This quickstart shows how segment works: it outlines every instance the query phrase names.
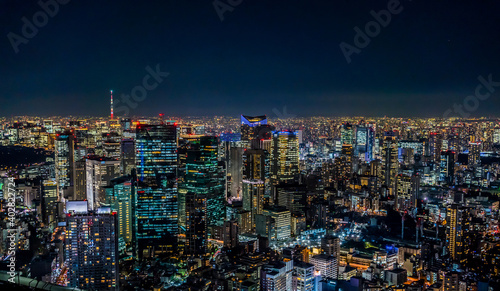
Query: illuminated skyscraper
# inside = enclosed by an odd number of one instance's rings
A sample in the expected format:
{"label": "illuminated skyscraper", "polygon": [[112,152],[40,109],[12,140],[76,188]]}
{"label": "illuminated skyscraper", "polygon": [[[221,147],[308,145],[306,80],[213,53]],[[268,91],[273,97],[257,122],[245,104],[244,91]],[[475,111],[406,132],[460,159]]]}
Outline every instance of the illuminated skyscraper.
{"label": "illuminated skyscraper", "polygon": [[470,216],[468,208],[460,206],[456,204],[453,204],[448,207],[446,214],[446,245],[448,249],[450,255],[453,260],[457,262],[464,263],[466,258],[466,252],[470,251],[467,240],[469,234],[470,228]]}
{"label": "illuminated skyscraper", "polygon": [[56,201],[57,202],[59,197],[57,193],[57,185],[54,179],[51,180],[43,181],[41,191],[42,189],[41,196],[42,220],[46,224],[51,224],[56,222],[57,214],[58,214]]}
{"label": "illuminated skyscraper", "polygon": [[250,140],[254,139],[256,134],[258,134],[258,132],[256,132],[256,128],[259,126],[263,125],[267,125],[267,118],[265,115],[261,116],[251,116],[241,115],[241,140],[244,141],[250,142]]}
{"label": "illuminated skyscraper", "polygon": [[299,174],[299,144],[296,132],[290,131],[275,131],[273,134],[271,160],[271,183],[274,185],[284,182],[290,182],[294,180],[295,176]]}
{"label": "illuminated skyscraper", "polygon": [[133,230],[133,200],[135,197],[135,188],[131,176],[124,176],[111,180],[109,186],[105,187],[106,193],[106,204],[110,205],[112,212],[117,212],[117,220],[118,236],[123,239],[126,243],[131,243],[134,235]]}
{"label": "illuminated skyscraper", "polygon": [[342,146],[341,155],[342,159],[343,157],[342,164],[342,169],[341,171],[344,176],[347,177],[351,175],[353,171],[353,146],[350,144],[343,144]]}
{"label": "illuminated skyscraper", "polygon": [[294,290],[299,291],[315,291],[317,287],[315,283],[314,269],[314,265],[307,263],[299,261],[294,261],[293,272],[293,280]]}
{"label": "illuminated skyscraper", "polygon": [[95,211],[88,211],[86,201],[69,201],[66,206],[67,210],[66,225],[66,238],[65,245],[67,264],[68,268],[67,275],[69,286],[87,290],[119,290],[118,251],[118,244],[116,215],[110,212],[109,208],[102,208]]}
{"label": "illuminated skyscraper", "polygon": [[416,202],[418,198],[419,194],[420,181],[420,177],[417,173],[417,175],[410,176],[399,174],[396,178],[396,187],[395,192],[396,198],[396,202],[395,206],[397,210],[406,209],[412,207],[416,207]]}
{"label": "illuminated skyscraper", "polygon": [[356,139],[354,153],[355,157],[361,157],[364,161],[369,162],[373,159],[373,150],[375,138],[375,133],[372,127],[366,126],[357,126],[356,133]]}
{"label": "illuminated skyscraper", "polygon": [[210,136],[201,136],[195,139],[192,139],[182,148],[179,154],[179,158],[185,166],[184,176],[181,179],[182,181],[179,186],[179,203],[181,220],[181,228],[184,221],[183,215],[189,211],[183,211],[184,206],[183,203],[187,203],[186,196],[189,192],[198,195],[204,195],[206,200],[206,223],[209,230],[215,226],[222,226],[225,216],[225,181],[224,174],[219,166],[217,158],[218,148],[218,141],[216,137]]}
{"label": "illuminated skyscraper", "polygon": [[434,132],[430,133],[429,142],[428,147],[429,145],[429,156],[431,156],[432,161],[436,162],[436,163],[440,161],[442,149],[442,141],[443,143],[442,135],[438,133]]}
{"label": "illuminated skyscraper", "polygon": [[137,237],[136,246],[139,257],[152,255],[156,252],[167,251],[174,251],[177,245],[178,221],[177,184],[176,178],[177,162],[177,127],[175,123],[152,125],[139,124],[136,128],[136,163],[138,184],[137,189],[137,199],[135,212]]}
{"label": "illuminated skyscraper", "polygon": [[134,140],[130,138],[125,138],[127,139],[122,139],[120,143],[120,167],[122,175],[129,175],[131,174],[133,169],[135,169],[136,165],[135,157],[135,144]]}
{"label": "illuminated skyscraper", "polygon": [[398,173],[399,166],[398,157],[398,145],[395,137],[393,132],[387,132],[383,142],[382,155],[382,170],[383,182],[388,188],[392,194],[396,185],[396,176]]}
{"label": "illuminated skyscraper", "polygon": [[265,195],[268,196],[270,195],[270,162],[269,158],[270,156],[268,152],[264,150],[258,149],[248,149],[243,152],[243,180],[252,181],[262,181],[265,186]]}
{"label": "illuminated skyscraper", "polygon": [[74,138],[73,134],[69,132],[66,132],[61,134],[57,134],[54,144],[55,150],[55,160],[54,158],[56,173],[57,191],[58,195],[65,197],[73,194],[70,188],[73,184],[74,180],[73,179],[74,171],[73,173],[74,159]]}
{"label": "illuminated skyscraper", "polygon": [[293,274],[293,260],[286,259],[281,262],[277,262],[273,264],[265,265],[261,268],[261,272],[260,277],[261,282],[260,286],[262,291],[287,291],[292,290]]}
{"label": "illuminated skyscraper", "polygon": [[314,255],[310,260],[310,263],[314,265],[315,266],[315,270],[320,274],[323,279],[331,278],[332,279],[336,279],[338,275],[338,265],[339,259],[333,256],[325,254]]}
{"label": "illuminated skyscraper", "polygon": [[481,142],[469,142],[469,146],[468,163],[469,166],[474,166],[479,164],[480,162],[480,156],[481,146]]}
{"label": "illuminated skyscraper", "polygon": [[270,218],[273,227],[269,228],[267,235],[268,235],[269,240],[275,240],[280,241],[289,238],[291,234],[291,218],[290,211],[283,207],[264,207],[262,213],[263,216]]}
{"label": "illuminated skyscraper", "polygon": [[354,143],[354,130],[351,124],[350,123],[346,123],[341,126],[341,142],[342,144],[346,144],[353,145]]}
{"label": "illuminated skyscraper", "polygon": [[450,184],[453,182],[454,170],[455,163],[454,162],[455,152],[454,152],[450,150],[441,153],[440,170],[440,181]]}
{"label": "illuminated skyscraper", "polygon": [[206,194],[200,193],[188,192],[185,197],[186,227],[186,236],[185,251],[188,256],[193,257],[204,257],[207,253],[208,240],[207,223],[207,201]]}
{"label": "illuminated skyscraper", "polygon": [[86,170],[86,197],[89,204],[89,210],[92,210],[101,206],[106,203],[105,191],[104,187],[110,185],[111,180],[120,177],[120,162],[117,160],[94,156],[86,159],[85,172]]}
{"label": "illuminated skyscraper", "polygon": [[321,239],[321,247],[324,253],[328,255],[331,255],[337,258],[340,258],[340,238],[331,235],[327,235]]}
{"label": "illuminated skyscraper", "polygon": [[264,181],[260,180],[243,180],[243,189],[242,193],[243,199],[243,210],[250,212],[251,229],[255,229],[256,220],[256,215],[262,214],[263,207],[264,203],[264,194],[265,188]]}
{"label": "illuminated skyscraper", "polygon": [[236,220],[230,220],[224,222],[224,226],[223,237],[224,246],[228,248],[235,248],[238,244],[238,237],[239,231],[238,224]]}

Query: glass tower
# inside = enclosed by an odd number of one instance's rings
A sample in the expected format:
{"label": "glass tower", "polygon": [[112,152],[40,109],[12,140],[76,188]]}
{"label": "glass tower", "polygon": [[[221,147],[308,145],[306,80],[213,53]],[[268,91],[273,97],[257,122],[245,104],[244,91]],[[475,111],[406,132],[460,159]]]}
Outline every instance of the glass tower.
{"label": "glass tower", "polygon": [[176,178],[177,162],[177,127],[175,123],[167,123],[169,124],[149,125],[139,124],[136,128],[136,146],[137,190],[137,196],[135,213],[136,249],[138,257],[152,256],[157,252],[174,251],[177,245],[178,223],[177,184]]}

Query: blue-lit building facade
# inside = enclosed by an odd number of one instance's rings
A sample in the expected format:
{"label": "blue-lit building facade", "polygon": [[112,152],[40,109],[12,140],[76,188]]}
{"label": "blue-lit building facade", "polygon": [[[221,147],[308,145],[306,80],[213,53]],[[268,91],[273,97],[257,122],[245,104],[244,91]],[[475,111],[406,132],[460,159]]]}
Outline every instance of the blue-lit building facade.
{"label": "blue-lit building facade", "polygon": [[372,127],[366,126],[358,125],[356,129],[356,141],[354,151],[354,156],[360,157],[364,159],[364,161],[369,162],[373,160],[373,150],[375,142],[375,133]]}
{"label": "blue-lit building facade", "polygon": [[152,125],[139,124],[136,128],[136,157],[137,179],[137,194],[134,229],[137,234],[135,245],[138,257],[149,256],[159,252],[175,251],[177,245],[178,225],[177,176],[177,131],[175,122],[166,124]]}
{"label": "blue-lit building facade", "polygon": [[[191,201],[198,201],[194,204],[201,205],[206,205],[206,220],[209,236],[211,232],[210,229],[216,226],[221,226],[225,217],[225,203],[226,199],[225,188],[225,177],[222,165],[218,161],[217,157],[218,145],[218,141],[217,137],[209,136],[202,136],[198,138],[190,140],[184,152],[180,153],[181,157],[185,164],[185,175],[179,191],[182,196],[179,200],[185,205],[180,205],[181,212],[185,209],[185,213],[180,213],[180,215],[185,215],[190,211],[186,208],[185,204],[190,204],[186,198],[189,196]],[[196,195],[205,197],[206,203],[200,201]],[[186,217],[186,225],[190,222]],[[187,195],[191,193],[195,197]]]}

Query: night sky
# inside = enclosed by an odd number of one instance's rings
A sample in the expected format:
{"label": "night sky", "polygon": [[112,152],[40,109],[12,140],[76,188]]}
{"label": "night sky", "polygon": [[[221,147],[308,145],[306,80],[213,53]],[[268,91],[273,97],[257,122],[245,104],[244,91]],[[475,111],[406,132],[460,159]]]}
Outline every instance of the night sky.
{"label": "night sky", "polygon": [[[273,117],[287,108],[287,113],[299,116],[423,116],[440,116],[455,103],[462,104],[465,97],[472,94],[479,83],[478,77],[492,75],[492,80],[500,82],[500,3],[496,1],[400,1],[400,13],[392,15],[390,23],[380,31],[360,53],[351,55],[352,61],[348,63],[339,46],[342,41],[354,46],[355,26],[364,30],[366,24],[374,19],[370,12],[387,8],[389,1],[358,1],[350,0],[298,1],[220,0],[221,3],[241,3],[223,14],[223,22],[211,1],[126,1],[71,0],[62,6],[27,43],[19,44],[16,54],[7,35],[11,32],[22,38],[23,16],[32,21],[35,13],[43,10],[36,1],[5,0],[1,1],[0,18],[2,30],[0,73],[0,115],[87,115],[104,116],[109,114],[109,90],[113,88],[116,101],[142,83],[148,66],[170,74],[131,109],[129,115],[155,115],[162,112],[168,115],[211,115],[267,114]],[[499,116],[500,87],[471,112],[472,116]]]}

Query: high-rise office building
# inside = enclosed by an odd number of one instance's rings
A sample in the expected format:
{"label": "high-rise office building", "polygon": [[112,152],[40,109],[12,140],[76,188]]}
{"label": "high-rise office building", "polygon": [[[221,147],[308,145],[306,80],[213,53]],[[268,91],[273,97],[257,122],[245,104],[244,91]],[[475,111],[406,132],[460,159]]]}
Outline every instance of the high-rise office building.
{"label": "high-rise office building", "polygon": [[290,237],[291,233],[291,218],[290,211],[283,207],[274,206],[272,207],[264,207],[262,213],[263,216],[269,217],[274,224],[274,228],[268,233],[268,238],[271,240],[277,240],[277,241],[286,239]]}
{"label": "high-rise office building", "polygon": [[353,126],[349,123],[346,123],[341,126],[341,142],[342,144],[346,144],[353,145],[354,143],[354,130]]}
{"label": "high-rise office building", "polygon": [[321,239],[321,247],[323,251],[323,253],[336,257],[337,259],[340,258],[340,238],[335,236],[329,235],[327,235],[322,238]]}
{"label": "high-rise office building", "polygon": [[467,242],[470,230],[470,214],[468,208],[461,206],[457,204],[453,204],[448,206],[446,214],[446,245],[449,252],[451,258],[455,261],[461,263],[465,262],[467,252],[470,251]]}
{"label": "high-rise office building", "polygon": [[398,145],[395,136],[393,132],[388,132],[385,136],[383,143],[382,154],[382,170],[383,182],[388,188],[390,193],[393,193],[396,185],[396,176],[398,173],[399,166],[398,157]]}
{"label": "high-rise office building", "polygon": [[110,185],[111,180],[120,177],[120,161],[103,157],[92,156],[87,158],[85,163],[86,179],[86,197],[89,204],[89,210],[92,210],[106,204],[106,192],[104,187]]}
{"label": "high-rise office building", "polygon": [[270,195],[270,162],[269,158],[270,156],[268,152],[264,150],[256,149],[248,149],[243,151],[243,166],[242,179],[248,181],[262,181],[264,184],[264,195],[269,198]]}
{"label": "high-rise office building", "polygon": [[177,158],[177,125],[173,123],[154,125],[139,124],[136,128],[136,164],[138,185],[137,190],[137,198],[135,214],[135,224],[137,236],[136,244],[137,256],[153,256],[155,252],[174,251],[177,245],[178,219],[177,182],[176,178]]}
{"label": "high-rise office building", "polygon": [[446,183],[451,184],[453,181],[455,162],[454,163],[455,152],[449,150],[445,152],[441,152],[440,171],[439,181],[446,182]]}
{"label": "high-rise office building", "polygon": [[135,150],[135,141],[132,139],[128,138],[126,139],[122,139],[120,143],[120,163],[121,161],[120,167],[122,175],[129,175],[133,172],[131,171],[136,168],[136,164],[135,157],[136,159]]}
{"label": "high-rise office building", "polygon": [[304,262],[298,261],[294,261],[293,272],[293,290],[300,291],[315,291],[317,287],[315,283],[314,269],[314,265]]}
{"label": "high-rise office building", "polygon": [[60,195],[65,198],[72,195],[72,189],[69,188],[73,186],[74,179],[73,181],[74,151],[74,135],[70,132],[64,132],[66,133],[57,134],[54,143],[55,152],[55,156],[54,160],[56,173],[57,191],[58,195]]}
{"label": "high-rise office building", "polygon": [[185,208],[186,216],[186,234],[185,251],[188,256],[193,257],[204,257],[207,253],[208,239],[207,224],[208,220],[207,209],[207,196],[203,193],[196,193],[191,191],[186,194],[185,200],[186,202]]}
{"label": "high-rise office building", "polygon": [[284,259],[286,260],[278,262],[272,264],[266,265],[261,268],[260,281],[261,279],[261,291],[287,291],[292,290],[293,280],[293,260]]}
{"label": "high-rise office building", "polygon": [[117,221],[118,237],[123,239],[127,244],[132,242],[134,234],[133,231],[133,209],[135,193],[135,188],[133,178],[130,176],[124,176],[111,180],[109,186],[105,187],[106,195],[106,204],[110,205],[112,212],[117,212]]}
{"label": "high-rise office building", "polygon": [[95,211],[89,211],[85,201],[69,201],[66,206],[67,215],[66,220],[66,236],[65,247],[67,264],[68,268],[67,275],[70,287],[75,287],[88,290],[119,290],[118,253],[118,244],[116,215],[107,208],[102,208]]}
{"label": "high-rise office building", "polygon": [[225,192],[225,180],[224,173],[220,167],[217,157],[218,151],[218,142],[216,137],[210,136],[201,136],[195,139],[192,139],[179,150],[179,159],[183,165],[184,175],[181,179],[182,181],[179,185],[179,212],[181,228],[185,220],[184,216],[186,212],[183,211],[187,193],[194,193],[198,195],[205,195],[206,199],[206,221],[209,231],[209,236],[212,232],[210,230],[217,226],[221,226],[226,216],[225,211],[225,205],[226,201]]}
{"label": "high-rise office building", "polygon": [[295,176],[299,174],[299,145],[296,132],[292,131],[275,131],[273,133],[271,159],[271,183],[274,185],[284,182],[290,182],[294,180]]}
{"label": "high-rise office building", "polygon": [[339,259],[333,256],[325,254],[314,255],[310,260],[310,263],[314,265],[315,266],[315,270],[320,274],[323,279],[336,279],[338,275],[338,265]]}
{"label": "high-rise office building", "polygon": [[364,161],[369,162],[373,159],[373,150],[375,139],[375,133],[372,127],[368,126],[357,126],[356,133],[356,137],[354,153],[355,157],[361,157]]}
{"label": "high-rise office building", "polygon": [[282,206],[287,208],[292,214],[304,214],[307,204],[307,193],[308,193],[306,185],[292,184],[283,184],[276,186],[275,192],[276,196],[274,200],[274,204],[278,206]]}
{"label": "high-rise office building", "polygon": [[224,246],[228,248],[235,248],[238,244],[238,236],[239,232],[238,223],[236,220],[229,220],[224,222],[223,238]]}
{"label": "high-rise office building", "polygon": [[56,222],[58,213],[57,208],[57,202],[59,198],[57,191],[57,185],[56,181],[52,179],[53,180],[49,180],[43,181],[41,189],[41,207],[42,221],[46,224],[51,224]]}
{"label": "high-rise office building", "polygon": [[86,192],[86,161],[85,159],[81,159],[74,162],[74,198],[73,200],[81,201],[87,199]]}
{"label": "high-rise office building", "polygon": [[248,211],[250,215],[251,227],[254,230],[256,226],[256,215],[262,214],[263,207],[264,203],[264,198],[265,186],[264,181],[260,180],[243,180],[243,189],[242,194],[243,192],[243,210]]}
{"label": "high-rise office building", "polygon": [[480,142],[469,142],[468,164],[470,166],[474,166],[480,164],[480,154],[482,143]]}
{"label": "high-rise office building", "polygon": [[395,192],[396,198],[396,203],[395,205],[396,209],[406,209],[412,207],[416,207],[416,202],[419,196],[420,181],[420,177],[418,174],[411,176],[400,174],[396,178]]}
{"label": "high-rise office building", "polygon": [[259,135],[258,127],[267,125],[267,118],[265,115],[261,116],[251,116],[241,115],[241,140],[245,142],[247,142],[248,146],[249,146],[251,140],[257,138],[255,137]]}
{"label": "high-rise office building", "polygon": [[436,163],[440,162],[441,158],[442,146],[443,141],[442,136],[441,134],[435,132],[431,132],[429,138],[429,144],[428,142],[429,150],[429,157],[430,155],[432,161]]}

